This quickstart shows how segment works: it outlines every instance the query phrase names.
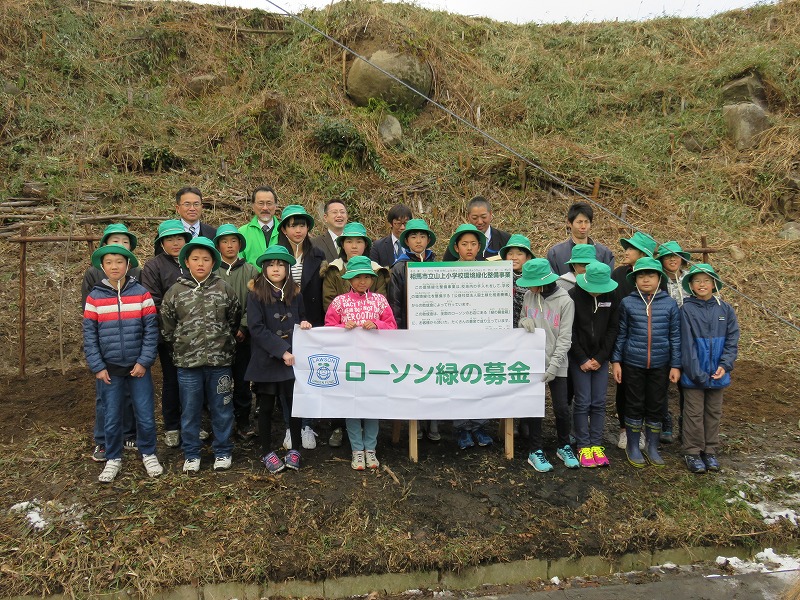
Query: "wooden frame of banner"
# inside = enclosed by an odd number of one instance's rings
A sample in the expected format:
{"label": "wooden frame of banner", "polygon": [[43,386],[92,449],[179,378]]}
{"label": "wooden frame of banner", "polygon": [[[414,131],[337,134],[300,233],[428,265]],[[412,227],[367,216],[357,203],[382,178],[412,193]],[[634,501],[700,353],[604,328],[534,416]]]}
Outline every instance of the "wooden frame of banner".
{"label": "wooden frame of banner", "polygon": [[[504,441],[505,455],[506,459],[510,460],[514,458],[514,437],[513,418],[506,418],[499,421],[498,437]],[[418,463],[418,440],[417,435],[419,424],[417,420],[408,420],[408,427],[409,458],[413,463]],[[393,424],[392,441],[393,444],[399,444],[401,435],[402,421],[396,419]]]}

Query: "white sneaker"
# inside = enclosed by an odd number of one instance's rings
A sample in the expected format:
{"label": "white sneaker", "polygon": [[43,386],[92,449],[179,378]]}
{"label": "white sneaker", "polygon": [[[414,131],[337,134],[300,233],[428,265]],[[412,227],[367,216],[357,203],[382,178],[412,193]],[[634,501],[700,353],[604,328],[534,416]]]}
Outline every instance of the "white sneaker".
{"label": "white sneaker", "polygon": [[617,444],[618,449],[626,449],[627,445],[627,434],[625,429],[622,429],[620,432]]}
{"label": "white sneaker", "polygon": [[367,450],[365,453],[365,457],[366,467],[370,469],[377,469],[379,466],[379,462],[376,456],[376,452],[373,450]]}
{"label": "white sneaker", "polygon": [[160,476],[163,472],[163,467],[159,462],[155,454],[142,455],[142,460],[147,472],[149,477],[156,477]]}
{"label": "white sneaker", "polygon": [[365,455],[364,451],[353,451],[352,454],[351,466],[353,470],[361,471],[365,470]]}
{"label": "white sneaker", "polygon": [[164,434],[164,442],[167,447],[174,448],[179,446],[180,442],[180,432],[177,430],[167,430]]}
{"label": "white sneaker", "polygon": [[215,460],[213,468],[216,471],[226,470],[230,469],[232,462],[232,456],[217,456]]}
{"label": "white sneaker", "polygon": [[302,446],[305,449],[315,449],[317,444],[316,443],[316,438],[317,434],[315,432],[310,426],[306,426],[301,430]]}
{"label": "white sneaker", "polygon": [[200,458],[191,458],[185,460],[183,467],[183,473],[195,473],[199,472],[200,468]]}
{"label": "white sneaker", "polygon": [[292,448],[292,442],[290,429],[287,428],[286,431],[283,443],[283,448],[287,450],[291,450]]}
{"label": "white sneaker", "polygon": [[120,470],[122,461],[121,459],[110,459],[106,461],[103,471],[98,477],[99,482],[104,483],[108,483],[112,482]]}

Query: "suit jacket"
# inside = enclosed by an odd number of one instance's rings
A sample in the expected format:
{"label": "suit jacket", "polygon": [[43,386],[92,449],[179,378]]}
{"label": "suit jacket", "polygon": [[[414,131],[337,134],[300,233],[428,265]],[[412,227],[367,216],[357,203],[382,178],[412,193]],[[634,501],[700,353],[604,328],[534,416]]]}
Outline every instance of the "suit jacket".
{"label": "suit jacket", "polygon": [[[370,251],[370,259],[384,267],[391,268],[396,261],[396,258],[394,252],[394,246],[391,234],[387,236],[379,239],[374,242]],[[403,249],[401,246],[401,254],[403,253]]]}
{"label": "suit jacket", "polygon": [[330,262],[339,257],[339,250],[333,240],[327,228],[326,228],[322,234],[311,239],[311,241],[313,246],[322,251],[326,260]]}
{"label": "suit jacket", "polygon": [[[198,236],[202,236],[207,238],[213,240],[216,235],[216,228],[205,223],[201,221],[199,227]],[[156,244],[154,251],[154,255],[163,254],[163,249],[160,244]]]}
{"label": "suit jacket", "polygon": [[[483,254],[483,259],[488,259],[498,255],[501,248],[507,244],[510,238],[511,234],[495,228],[491,226],[491,238]],[[444,261],[457,261],[459,257],[450,253],[447,249],[442,259]]]}

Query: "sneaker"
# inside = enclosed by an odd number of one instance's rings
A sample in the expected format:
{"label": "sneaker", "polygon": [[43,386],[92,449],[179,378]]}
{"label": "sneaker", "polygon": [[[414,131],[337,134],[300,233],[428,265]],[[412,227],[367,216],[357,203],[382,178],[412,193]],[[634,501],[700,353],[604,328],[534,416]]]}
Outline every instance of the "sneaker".
{"label": "sneaker", "polygon": [[567,468],[574,469],[580,467],[580,463],[575,456],[573,450],[568,444],[563,447],[557,450],[557,455],[564,463]]}
{"label": "sneaker", "polygon": [[528,463],[538,472],[548,472],[553,470],[553,466],[548,460],[542,450],[537,450],[537,451],[530,453],[528,459]]}
{"label": "sneaker", "polygon": [[187,474],[199,472],[200,468],[200,458],[190,458],[185,460],[183,467],[183,473],[187,473]]}
{"label": "sneaker", "polygon": [[285,436],[283,442],[282,447],[287,450],[287,451],[292,449],[292,444],[291,433],[290,429],[286,428]]}
{"label": "sneaker", "polygon": [[302,429],[301,433],[302,447],[305,449],[315,449],[317,444],[316,443],[316,437],[317,435],[314,431],[310,426],[307,426]]}
{"label": "sneaker", "polygon": [[581,467],[590,468],[594,468],[598,466],[594,457],[594,453],[590,447],[583,447],[579,449],[579,462]]}
{"label": "sneaker", "polygon": [[422,440],[424,435],[424,431],[422,426],[418,423],[417,430],[417,438],[418,440]]}
{"label": "sneaker", "polygon": [[361,471],[365,470],[365,455],[364,451],[353,451],[352,454],[351,466],[353,470]]}
{"label": "sneaker", "polygon": [[624,450],[627,448],[627,433],[625,429],[621,429],[620,432],[617,444],[617,448]]}
{"label": "sneaker", "polygon": [[604,447],[597,446],[593,446],[591,449],[594,457],[595,463],[599,467],[606,467],[610,465],[609,459],[606,456],[604,452]]}
{"label": "sneaker", "polygon": [[204,442],[210,439],[210,435],[209,432],[201,428],[199,431],[198,436],[199,440]]}
{"label": "sneaker", "polygon": [[108,483],[112,482],[120,470],[122,461],[121,459],[110,459],[106,461],[103,471],[98,477],[98,481],[102,483]]}
{"label": "sneaker", "polygon": [[431,441],[437,442],[441,440],[441,435],[438,430],[433,430],[429,429],[427,433],[427,438]]}
{"label": "sneaker", "polygon": [[178,447],[180,444],[180,434],[178,430],[167,430],[164,434],[164,442],[167,447],[174,448]]}
{"label": "sneaker", "polygon": [[333,430],[329,439],[329,446],[334,447],[340,447],[343,442],[343,429],[340,427],[338,427]]}
{"label": "sneaker", "polygon": [[256,434],[255,430],[248,422],[247,424],[237,425],[236,430],[236,435],[243,441],[247,442],[254,438]]}
{"label": "sneaker", "polygon": [[138,447],[136,442],[136,438],[128,438],[124,440],[123,446],[124,450],[137,451]]}
{"label": "sneaker", "polygon": [[492,445],[493,439],[482,429],[484,428],[479,428],[474,432],[474,436],[479,446],[484,447]]}
{"label": "sneaker", "polygon": [[296,450],[290,450],[286,455],[284,459],[284,463],[287,468],[294,470],[299,470],[300,468],[301,457],[299,452]]}
{"label": "sneaker", "polygon": [[370,469],[375,469],[379,468],[380,464],[376,456],[376,452],[373,450],[367,450],[365,453],[365,457],[366,467]]}
{"label": "sneaker", "polygon": [[707,472],[707,468],[705,463],[702,459],[700,455],[685,455],[684,457],[688,470],[692,473],[699,474],[703,474]]}
{"label": "sneaker", "polygon": [[106,453],[105,446],[100,445],[96,445],[93,452],[91,456],[92,460],[96,462],[106,462]]}
{"label": "sneaker", "polygon": [[155,454],[148,454],[142,456],[142,460],[146,470],[149,477],[156,477],[160,476],[163,472],[163,467],[159,462]]}
{"label": "sneaker", "polygon": [[701,452],[700,455],[701,459],[706,467],[707,471],[712,472],[716,472],[720,471],[720,466],[718,460],[714,454],[708,454]]}
{"label": "sneaker", "polygon": [[472,436],[470,432],[466,430],[460,430],[458,437],[458,445],[460,450],[464,450],[474,446],[474,441]]}
{"label": "sneaker", "polygon": [[260,460],[271,474],[276,474],[282,471],[285,467],[285,463],[279,458],[275,452],[271,452],[263,457],[262,456]]}
{"label": "sneaker", "polygon": [[219,456],[215,457],[214,465],[212,470],[219,471],[226,470],[230,469],[232,462],[232,458],[229,454],[228,456]]}
{"label": "sneaker", "polygon": [[674,442],[674,438],[672,430],[662,430],[660,434],[660,443],[670,444]]}

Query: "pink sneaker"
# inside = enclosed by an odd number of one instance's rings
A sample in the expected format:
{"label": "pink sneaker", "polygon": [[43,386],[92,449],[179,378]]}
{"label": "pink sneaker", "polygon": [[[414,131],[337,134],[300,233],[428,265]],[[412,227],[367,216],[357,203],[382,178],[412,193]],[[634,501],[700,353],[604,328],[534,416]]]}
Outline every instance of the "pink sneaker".
{"label": "pink sneaker", "polygon": [[593,455],[596,466],[600,467],[609,466],[610,463],[604,452],[604,447],[596,446],[591,447],[591,451]]}
{"label": "pink sneaker", "polygon": [[595,459],[595,456],[591,448],[587,447],[579,448],[579,461],[581,467],[589,468],[593,468],[598,466]]}

